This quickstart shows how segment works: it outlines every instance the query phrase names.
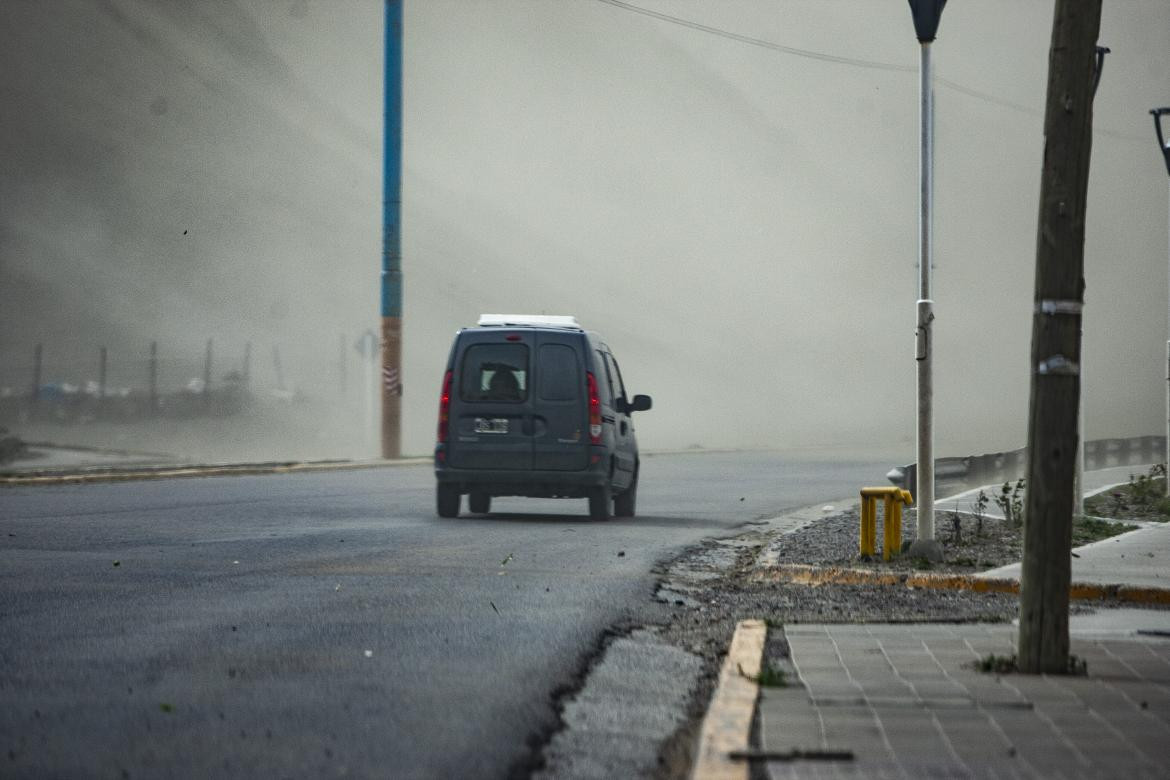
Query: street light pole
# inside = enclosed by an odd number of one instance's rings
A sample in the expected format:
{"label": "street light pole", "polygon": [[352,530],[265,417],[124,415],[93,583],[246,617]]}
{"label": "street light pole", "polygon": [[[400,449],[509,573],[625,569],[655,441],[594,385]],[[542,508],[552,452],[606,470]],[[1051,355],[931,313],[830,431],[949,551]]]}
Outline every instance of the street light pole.
{"label": "street light pole", "polygon": [[917,38],[920,45],[920,152],[919,273],[918,297],[916,302],[917,430],[916,476],[917,538],[908,551],[910,555],[936,561],[942,558],[941,545],[935,540],[934,505],[933,393],[932,361],[933,353],[932,325],[934,318],[931,284],[932,262],[933,142],[933,96],[930,52],[946,0],[909,0]]}
{"label": "street light pole", "polygon": [[[1163,132],[1162,121],[1163,117],[1170,114],[1170,107],[1150,109],[1150,114],[1153,115],[1156,135],[1160,150],[1163,155],[1168,175],[1170,175],[1170,141]],[[1166,453],[1168,468],[1170,468],[1170,340],[1167,340],[1167,415],[1166,438]],[[1168,257],[1170,257],[1170,237],[1168,237]],[[1170,214],[1170,197],[1168,197],[1168,214]],[[1170,305],[1168,305],[1168,315],[1170,315]],[[1168,316],[1168,325],[1170,325],[1170,316]],[[1170,217],[1167,224],[1170,225]],[[1167,303],[1170,304],[1170,296]]]}

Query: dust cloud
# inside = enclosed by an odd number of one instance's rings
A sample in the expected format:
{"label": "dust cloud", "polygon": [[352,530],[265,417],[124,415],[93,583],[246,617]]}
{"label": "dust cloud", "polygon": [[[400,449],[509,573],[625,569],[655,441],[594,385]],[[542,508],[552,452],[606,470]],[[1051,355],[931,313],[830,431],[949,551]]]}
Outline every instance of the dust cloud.
{"label": "dust cloud", "polygon": [[[638,418],[639,441],[649,449],[732,446],[872,448],[914,460],[914,305],[917,287],[918,47],[905,3],[636,0],[633,5],[708,27],[702,30],[600,1],[407,0],[405,7],[403,245],[405,284],[404,451],[423,454],[431,447],[439,381],[452,334],[486,311],[568,313],[602,333],[620,360],[630,391],[653,395],[656,408]],[[260,410],[242,420],[168,420],[147,425],[29,426],[33,436],[224,457],[366,457],[376,450],[366,411],[367,369],[354,345],[379,323],[383,5],[376,0],[12,1],[0,4],[3,117],[0,135],[0,386],[27,392],[35,344],[45,345],[43,381],[82,383],[95,377],[98,346],[109,347],[110,385],[142,385],[150,342],[160,344],[160,387],[176,391],[203,375],[207,340],[213,342],[213,381],[242,368],[245,349]],[[1032,290],[1051,3],[987,2],[949,3],[936,42],[935,257],[936,453],[949,455],[1019,447],[1025,439]],[[1167,189],[1147,110],[1170,101],[1170,9],[1162,2],[1106,3],[1100,43],[1112,47],[1097,95],[1086,253],[1085,416],[1088,439],[1162,431],[1167,300]]]}

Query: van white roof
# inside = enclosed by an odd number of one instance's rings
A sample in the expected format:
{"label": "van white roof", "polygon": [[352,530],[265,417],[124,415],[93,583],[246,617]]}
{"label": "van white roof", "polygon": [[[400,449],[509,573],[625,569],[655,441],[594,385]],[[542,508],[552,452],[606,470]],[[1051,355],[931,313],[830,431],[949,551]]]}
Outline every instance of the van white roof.
{"label": "van white roof", "polygon": [[584,330],[573,315],[542,315],[520,314],[481,314],[476,325],[483,327],[522,326],[551,327],[578,330]]}

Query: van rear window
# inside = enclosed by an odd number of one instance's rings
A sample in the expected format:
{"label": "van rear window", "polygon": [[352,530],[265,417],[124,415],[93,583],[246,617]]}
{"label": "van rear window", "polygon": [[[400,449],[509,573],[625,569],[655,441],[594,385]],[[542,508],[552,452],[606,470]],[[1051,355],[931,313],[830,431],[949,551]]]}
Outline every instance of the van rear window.
{"label": "van rear window", "polygon": [[538,394],[540,399],[555,401],[570,401],[577,400],[582,386],[576,351],[567,345],[546,344],[539,348]]}
{"label": "van rear window", "polygon": [[529,347],[522,344],[481,344],[469,347],[464,355],[461,382],[461,398],[465,401],[488,401],[521,402],[527,400]]}

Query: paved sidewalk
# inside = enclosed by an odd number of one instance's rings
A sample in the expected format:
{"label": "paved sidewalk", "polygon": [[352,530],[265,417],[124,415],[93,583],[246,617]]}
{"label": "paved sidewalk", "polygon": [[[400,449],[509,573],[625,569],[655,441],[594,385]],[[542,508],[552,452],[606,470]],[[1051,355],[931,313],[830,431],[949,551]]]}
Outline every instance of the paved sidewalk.
{"label": "paved sidewalk", "polygon": [[[766,751],[851,750],[853,761],[798,760],[766,762],[772,778],[839,777],[1166,777],[1170,756],[1170,639],[1145,635],[1131,638],[1089,632],[1073,635],[1073,653],[1087,661],[1089,677],[983,674],[966,666],[986,654],[1013,654],[1017,629],[1010,625],[850,625],[786,625],[797,682],[786,688],[763,688],[757,710],[761,747]],[[1170,628],[1165,613],[1153,612],[1154,623]]]}
{"label": "paved sidewalk", "polygon": [[[766,774],[773,778],[862,777],[1161,778],[1170,776],[1170,610],[1102,608],[1071,616],[1072,653],[1087,662],[1087,677],[977,673],[969,664],[990,654],[1014,655],[1018,627],[1005,624],[894,624],[790,625],[783,628],[791,649],[790,687],[762,688],[756,711],[760,750],[772,753],[823,751],[823,757],[766,761]],[[1170,588],[1170,524],[1150,523],[1135,531],[1076,549],[1071,575],[1075,582]],[[1086,495],[1128,481],[1129,474],[1145,472],[1141,466],[1086,473]],[[966,508],[978,490],[937,501],[938,509]],[[1000,578],[1019,578],[1019,563],[977,575]],[[828,760],[831,751],[851,751],[853,760]]]}
{"label": "paved sidewalk", "polygon": [[[1170,523],[1150,524],[1146,527],[1077,548],[1071,562],[1072,582],[1106,584],[1122,584],[1134,587],[1170,588]],[[975,576],[983,578],[1020,578],[1022,564],[1016,563],[983,572]]]}

